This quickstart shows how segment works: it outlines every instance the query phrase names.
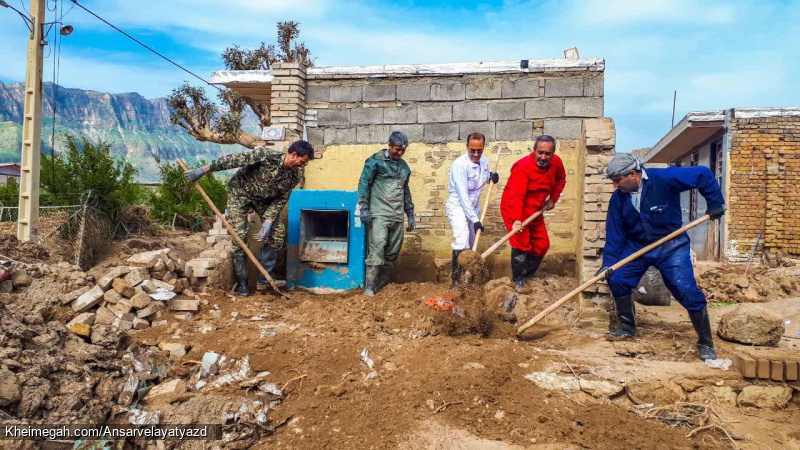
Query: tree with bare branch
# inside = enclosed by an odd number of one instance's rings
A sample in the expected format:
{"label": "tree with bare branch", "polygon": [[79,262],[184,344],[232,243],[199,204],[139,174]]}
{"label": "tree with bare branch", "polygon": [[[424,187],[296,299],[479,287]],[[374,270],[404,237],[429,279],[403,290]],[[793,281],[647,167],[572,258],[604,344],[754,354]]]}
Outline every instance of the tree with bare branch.
{"label": "tree with bare branch", "polygon": [[[238,144],[251,149],[256,147],[261,141],[260,137],[242,130],[241,122],[246,106],[259,118],[259,123],[262,129],[270,124],[269,104],[243,95],[230,89],[223,89],[217,94],[221,107],[209,99],[204,88],[191,86],[186,82],[172,91],[167,100],[171,111],[171,122],[181,127],[198,140],[226,144]],[[299,35],[299,23],[291,21],[277,23],[277,45],[266,45],[263,41],[258,49],[243,49],[236,45],[226,48],[220,56],[227,70],[270,70],[275,62],[300,62],[309,67],[313,66],[313,60],[309,49],[301,42],[297,42]]]}

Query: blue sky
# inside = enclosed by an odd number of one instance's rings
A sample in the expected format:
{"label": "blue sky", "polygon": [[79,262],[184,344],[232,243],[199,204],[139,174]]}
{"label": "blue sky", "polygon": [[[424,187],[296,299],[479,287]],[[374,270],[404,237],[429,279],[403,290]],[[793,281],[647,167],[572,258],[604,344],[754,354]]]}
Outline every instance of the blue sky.
{"label": "blue sky", "polygon": [[[83,0],[85,6],[203,77],[222,67],[218,55],[229,44],[254,47],[262,41],[274,42],[276,21],[291,20],[301,21],[301,36],[317,58],[317,65],[356,65],[510,60],[563,57],[563,50],[575,46],[583,57],[606,58],[605,114],[616,121],[619,152],[652,145],[670,128],[673,89],[678,91],[676,121],[689,111],[754,106],[800,106],[800,1],[699,1],[677,0],[556,1],[471,1],[251,0]],[[150,98],[164,96],[183,81],[199,82],[143,49],[76,7],[63,20],[75,26],[75,32],[63,40],[60,73],[60,85],[115,93],[135,91]],[[0,8],[0,80],[7,82],[23,81],[25,72],[26,31],[20,19],[10,10]],[[45,61],[45,80],[52,80],[52,56]],[[6,0],[20,10],[24,0]],[[73,4],[62,0],[65,11]]]}

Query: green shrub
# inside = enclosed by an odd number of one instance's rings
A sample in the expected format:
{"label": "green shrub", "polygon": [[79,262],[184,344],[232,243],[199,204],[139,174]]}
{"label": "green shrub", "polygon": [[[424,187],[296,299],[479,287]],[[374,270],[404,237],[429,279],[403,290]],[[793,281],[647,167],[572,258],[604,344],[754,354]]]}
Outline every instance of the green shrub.
{"label": "green shrub", "polygon": [[[155,192],[150,196],[149,203],[151,207],[151,217],[165,225],[170,225],[174,223],[176,227],[193,228],[196,218],[212,216],[213,212],[204,199],[191,183],[184,178],[183,173],[177,163],[165,162],[158,162],[161,174],[161,183]],[[227,194],[225,184],[213,174],[209,173],[200,179],[199,183],[206,193],[212,200],[220,212],[224,212],[227,205]]]}

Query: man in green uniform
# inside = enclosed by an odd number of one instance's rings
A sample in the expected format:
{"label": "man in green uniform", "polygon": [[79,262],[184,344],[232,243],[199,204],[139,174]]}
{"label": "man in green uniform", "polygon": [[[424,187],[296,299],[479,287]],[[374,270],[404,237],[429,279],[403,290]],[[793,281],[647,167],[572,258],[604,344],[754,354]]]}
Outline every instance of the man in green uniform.
{"label": "man in green uniform", "polygon": [[[284,250],[286,226],[278,220],[280,212],[288,202],[291,192],[301,178],[303,169],[314,156],[313,146],[306,141],[300,140],[291,144],[286,153],[263,147],[249,152],[223,156],[205,166],[185,172],[186,179],[194,182],[206,173],[242,167],[231,178],[228,183],[228,221],[239,236],[246,242],[248,229],[247,216],[252,211],[262,218],[262,229],[253,237],[256,241],[265,242],[258,259],[267,272],[273,269],[278,259],[278,252]],[[236,291],[237,295],[244,296],[250,295],[245,253],[235,241],[233,247],[233,261],[238,282]]]}
{"label": "man in green uniform", "polygon": [[408,231],[415,230],[414,207],[409,187],[410,169],[408,165],[402,158],[408,145],[408,139],[402,132],[396,131],[390,135],[387,149],[380,150],[365,161],[358,186],[358,192],[361,221],[369,225],[368,242],[368,255],[366,260],[365,295],[372,296],[388,284],[392,266],[401,249],[404,234],[403,229],[403,213],[408,217]]}

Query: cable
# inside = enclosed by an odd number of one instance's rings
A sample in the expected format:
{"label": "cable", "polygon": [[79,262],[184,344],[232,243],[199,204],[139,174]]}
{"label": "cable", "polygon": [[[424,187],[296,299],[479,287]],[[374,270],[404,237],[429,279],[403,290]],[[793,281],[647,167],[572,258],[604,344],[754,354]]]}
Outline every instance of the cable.
{"label": "cable", "polygon": [[77,0],[71,0],[74,4],[88,13],[106,24],[148,50],[194,77],[222,92],[223,90],[217,86],[212,84],[203,78],[191,71],[187,69],[135,38],[96,14],[77,2]]}

